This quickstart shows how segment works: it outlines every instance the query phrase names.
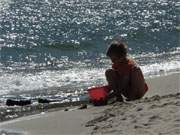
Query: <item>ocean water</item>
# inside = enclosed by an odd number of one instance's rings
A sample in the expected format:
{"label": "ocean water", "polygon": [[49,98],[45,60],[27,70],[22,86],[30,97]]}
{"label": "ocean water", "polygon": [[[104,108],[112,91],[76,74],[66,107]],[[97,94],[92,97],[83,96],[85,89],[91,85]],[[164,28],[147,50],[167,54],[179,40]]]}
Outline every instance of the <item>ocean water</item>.
{"label": "ocean water", "polygon": [[94,85],[101,85],[106,84],[104,73],[106,69],[111,67],[111,63],[105,54],[109,43],[115,38],[122,38],[128,44],[129,50],[129,55],[135,59],[139,64],[146,78],[158,75],[171,73],[180,71],[180,4],[179,0],[0,0],[0,96],[1,100],[9,98],[32,98],[43,97],[56,98],[64,100],[68,97],[75,98],[75,100],[86,92],[86,89]]}

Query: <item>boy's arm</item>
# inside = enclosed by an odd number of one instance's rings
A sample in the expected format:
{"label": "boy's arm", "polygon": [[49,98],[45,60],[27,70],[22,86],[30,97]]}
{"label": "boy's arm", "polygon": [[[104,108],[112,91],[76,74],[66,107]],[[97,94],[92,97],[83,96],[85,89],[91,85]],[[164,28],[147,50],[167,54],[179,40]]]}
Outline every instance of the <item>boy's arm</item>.
{"label": "boy's arm", "polygon": [[145,93],[146,86],[144,85],[146,84],[145,81],[143,74],[140,68],[138,67],[134,67],[131,73],[130,80],[131,78],[130,82],[131,80],[131,91],[135,94],[142,95],[142,97]]}

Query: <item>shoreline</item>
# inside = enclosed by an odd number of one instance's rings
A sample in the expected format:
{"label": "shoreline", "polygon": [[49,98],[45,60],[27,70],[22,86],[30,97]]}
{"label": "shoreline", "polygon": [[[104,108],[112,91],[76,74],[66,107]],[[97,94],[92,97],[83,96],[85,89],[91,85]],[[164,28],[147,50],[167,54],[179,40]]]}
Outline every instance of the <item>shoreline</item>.
{"label": "shoreline", "polygon": [[[166,129],[163,125],[166,120],[162,120],[161,115],[165,115],[163,119],[167,117],[172,115],[174,121],[172,121],[171,125],[176,125],[174,131],[180,133],[178,126],[180,127],[177,122],[179,122],[180,112],[179,105],[180,107],[180,73],[145,79],[149,87],[148,93],[140,100],[122,103],[115,103],[115,104],[98,107],[94,107],[88,104],[88,108],[83,110],[77,110],[78,105],[74,106],[69,106],[69,111],[64,111],[62,107],[60,108],[56,108],[53,110],[38,114],[17,118],[13,120],[5,121],[0,123],[0,132],[12,133],[22,135],[27,133],[31,135],[39,135],[43,134],[47,135],[50,134],[55,135],[62,134],[80,134],[85,135],[90,133],[93,134],[100,134],[106,132],[114,134],[124,134],[123,131],[118,130],[127,126],[120,124],[119,122],[123,121],[130,124],[134,120],[134,124],[132,128],[132,132],[129,131],[129,133],[133,133],[135,129],[138,130],[137,134],[146,133],[150,134],[151,130],[150,132],[147,128],[158,131],[160,133],[164,132],[160,131],[153,126],[153,129],[152,126],[151,119],[155,119],[156,123],[155,122],[156,127],[157,125],[164,130]],[[115,125],[123,125],[117,129],[116,129]],[[128,112],[130,110],[128,108],[132,108],[132,111]],[[139,112],[141,112],[142,116],[139,116]],[[122,112],[117,114],[117,111]],[[145,123],[141,124],[143,120]],[[169,127],[166,123],[165,126]],[[119,118],[119,121],[115,120]],[[140,120],[140,123],[136,122]],[[110,131],[111,128],[114,131]],[[150,121],[150,125],[148,121]],[[148,132],[145,131],[148,130]]]}

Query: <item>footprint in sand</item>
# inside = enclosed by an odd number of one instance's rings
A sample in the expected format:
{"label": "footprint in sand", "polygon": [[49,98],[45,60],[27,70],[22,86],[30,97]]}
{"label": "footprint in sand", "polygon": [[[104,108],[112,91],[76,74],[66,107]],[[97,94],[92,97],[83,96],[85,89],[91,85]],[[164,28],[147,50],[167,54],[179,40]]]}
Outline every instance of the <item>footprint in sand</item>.
{"label": "footprint in sand", "polygon": [[152,115],[154,116],[149,117],[149,121],[150,123],[154,122],[158,120],[159,120],[163,119],[161,117],[157,115]]}

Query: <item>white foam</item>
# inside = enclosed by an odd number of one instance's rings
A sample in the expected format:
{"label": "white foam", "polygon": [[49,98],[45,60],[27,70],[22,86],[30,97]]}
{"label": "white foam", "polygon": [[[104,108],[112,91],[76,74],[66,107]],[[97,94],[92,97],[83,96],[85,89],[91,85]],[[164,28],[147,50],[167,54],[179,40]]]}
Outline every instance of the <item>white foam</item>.
{"label": "white foam", "polygon": [[150,64],[142,66],[141,67],[142,70],[146,77],[149,77],[159,75],[171,73],[176,72],[180,72],[180,61],[165,61],[167,62],[158,63]]}
{"label": "white foam", "polygon": [[8,94],[6,93],[11,92],[28,91],[37,90],[55,87],[60,87],[69,85],[71,86],[72,84],[81,86],[82,85],[90,85],[94,83],[98,80],[104,80],[104,71],[101,70],[103,69],[83,69],[73,68],[75,69],[71,69],[63,71],[44,71],[37,73],[24,73],[20,72],[8,73],[2,74],[0,77],[0,86],[1,94]]}
{"label": "white foam", "polygon": [[[99,85],[107,83],[105,77],[104,73],[106,69],[107,68],[88,68],[90,69],[84,68],[75,68],[71,69],[62,71],[45,71],[34,73],[28,73],[18,72],[1,74],[0,79],[0,84],[1,96],[2,94],[6,94],[9,92],[19,92],[45,89],[52,88],[59,88],[59,92],[61,89],[61,87],[65,86],[69,86],[69,89],[73,89],[73,86],[81,88],[85,87],[87,88],[94,85]],[[180,71],[180,61],[168,61],[166,62],[149,64],[147,65],[141,66],[141,68],[146,77],[148,77],[161,74],[162,72],[165,73],[176,71]]]}

